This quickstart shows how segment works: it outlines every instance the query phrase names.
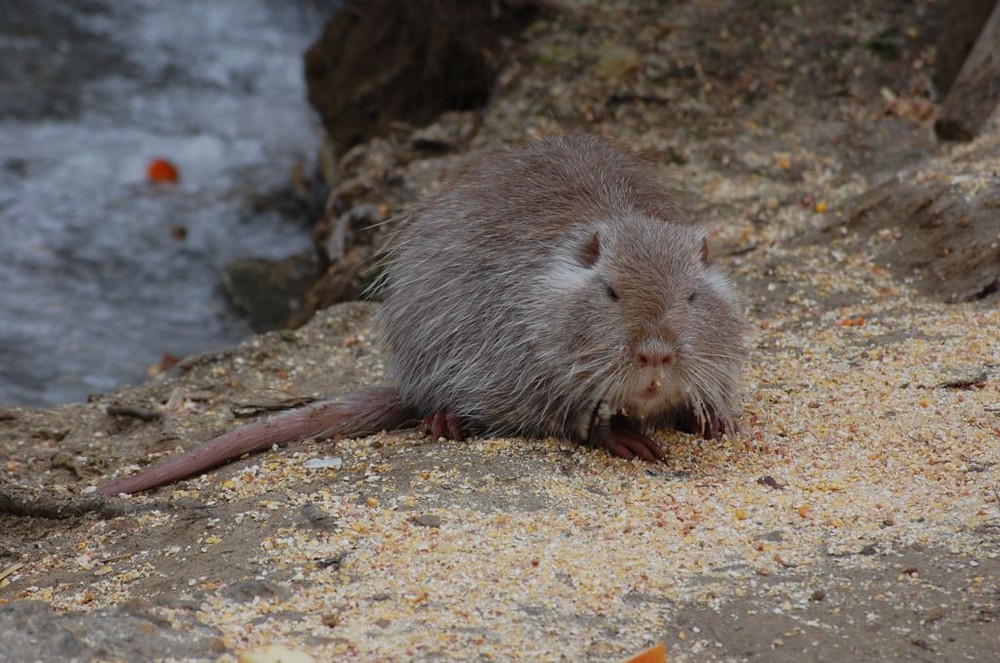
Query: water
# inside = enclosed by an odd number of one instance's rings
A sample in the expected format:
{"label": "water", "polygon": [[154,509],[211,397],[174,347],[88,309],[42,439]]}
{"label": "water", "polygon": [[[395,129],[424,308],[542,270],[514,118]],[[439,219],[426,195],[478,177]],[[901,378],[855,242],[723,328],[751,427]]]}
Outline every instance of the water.
{"label": "water", "polygon": [[[285,186],[293,163],[313,158],[319,138],[319,128],[305,100],[300,54],[319,32],[334,3],[285,0],[130,0],[0,0],[0,404],[46,405],[83,399],[89,394],[140,381],[164,351],[183,356],[232,344],[250,334],[249,325],[229,309],[219,289],[220,266],[241,256],[281,257],[309,248],[307,219],[290,220],[273,211],[254,211],[253,197]],[[182,181],[175,187],[157,187],[146,182],[147,162],[162,155],[178,165]]]}

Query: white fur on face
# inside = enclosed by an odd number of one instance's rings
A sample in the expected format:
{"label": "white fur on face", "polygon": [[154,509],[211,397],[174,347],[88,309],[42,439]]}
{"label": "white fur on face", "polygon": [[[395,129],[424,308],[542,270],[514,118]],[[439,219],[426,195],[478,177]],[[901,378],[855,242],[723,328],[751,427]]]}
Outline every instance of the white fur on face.
{"label": "white fur on face", "polygon": [[557,293],[575,291],[587,286],[593,277],[591,271],[568,256],[559,255],[553,257],[548,268],[540,277],[540,284],[545,292]]}
{"label": "white fur on face", "polygon": [[705,269],[704,278],[705,282],[713,292],[724,300],[731,303],[735,303],[736,299],[735,292],[728,279],[724,274],[713,267],[709,267]]}

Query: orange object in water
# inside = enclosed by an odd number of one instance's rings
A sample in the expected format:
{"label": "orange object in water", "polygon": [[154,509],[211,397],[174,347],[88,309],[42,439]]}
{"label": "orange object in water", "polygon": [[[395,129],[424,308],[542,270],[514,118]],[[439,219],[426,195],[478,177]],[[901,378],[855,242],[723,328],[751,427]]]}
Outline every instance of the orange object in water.
{"label": "orange object in water", "polygon": [[666,649],[663,644],[659,644],[623,661],[623,663],[666,663]]}
{"label": "orange object in water", "polygon": [[149,180],[154,183],[175,183],[179,181],[180,177],[177,167],[169,161],[160,157],[151,161],[147,169],[147,176]]}

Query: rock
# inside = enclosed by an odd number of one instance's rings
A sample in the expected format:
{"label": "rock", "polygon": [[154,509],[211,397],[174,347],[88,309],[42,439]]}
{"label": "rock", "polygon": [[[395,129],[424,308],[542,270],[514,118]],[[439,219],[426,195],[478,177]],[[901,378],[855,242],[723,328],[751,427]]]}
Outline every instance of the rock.
{"label": "rock", "polygon": [[244,314],[257,333],[282,328],[300,307],[303,294],[315,277],[317,269],[315,257],[308,252],[279,260],[250,258],[233,261],[225,266],[222,273],[222,284],[226,295],[237,309]]}
{"label": "rock", "polygon": [[605,43],[598,49],[597,54],[596,72],[599,77],[617,81],[623,79],[630,73],[638,69],[641,64],[641,56],[635,49],[616,43]]}
{"label": "rock", "polygon": [[289,592],[286,587],[261,580],[252,579],[233,583],[226,587],[222,592],[223,597],[236,602],[250,602],[256,598],[269,599],[277,597],[283,599],[288,597]]}
{"label": "rock", "polygon": [[387,205],[360,203],[335,218],[328,217],[314,228],[314,241],[322,258],[323,269],[303,294],[300,304],[288,320],[290,328],[297,328],[304,324],[319,310],[343,301],[349,301],[361,298],[375,263],[374,258],[385,234],[384,223],[388,217],[389,209]]}
{"label": "rock", "polygon": [[343,148],[387,131],[397,121],[418,125],[428,124],[445,110],[465,110],[485,105],[500,67],[504,40],[518,33],[538,15],[542,1],[401,0],[355,0],[347,3],[327,24],[321,37],[305,54],[305,73],[310,103],[318,110],[329,136]]}
{"label": "rock", "polygon": [[940,139],[968,141],[975,137],[989,117],[1000,105],[1000,2],[997,2],[943,102],[934,130]]}
{"label": "rock", "polygon": [[330,262],[336,262],[344,259],[348,252],[357,244],[353,239],[356,234],[370,230],[374,225],[382,223],[387,219],[389,210],[387,206],[382,206],[368,203],[357,205],[335,219],[330,226],[329,231],[322,245],[323,253]]}
{"label": "rock", "polygon": [[414,131],[410,138],[409,147],[419,153],[429,155],[439,154],[456,150],[465,145],[474,133],[478,123],[473,113],[446,112],[433,124]]}
{"label": "rock", "polygon": [[429,514],[419,514],[413,517],[413,522],[418,525],[430,528],[439,528],[442,522],[440,516]]}
{"label": "rock", "polygon": [[934,81],[940,95],[944,96],[950,89],[988,18],[996,0],[953,0],[946,5],[939,30]]}
{"label": "rock", "polygon": [[336,520],[313,503],[310,503],[303,506],[299,511],[299,521],[303,526],[319,530],[333,532],[337,531],[338,527]]}
{"label": "rock", "polygon": [[858,196],[848,207],[846,221],[816,231],[807,241],[826,243],[834,231],[847,235],[856,233],[858,242],[871,247],[877,263],[892,271],[901,279],[913,279],[914,285],[925,294],[948,301],[969,301],[994,297],[1000,292],[1000,223],[1000,188],[996,173],[990,166],[1000,161],[1000,134],[995,134],[966,152],[958,152],[916,172],[904,172]]}
{"label": "rock", "polygon": [[57,611],[42,601],[16,600],[0,607],[0,661],[43,660],[59,661],[86,660],[131,660],[190,659],[207,656],[214,660],[223,650],[219,632],[197,620],[195,615],[180,613],[171,621],[122,605],[91,612]]}

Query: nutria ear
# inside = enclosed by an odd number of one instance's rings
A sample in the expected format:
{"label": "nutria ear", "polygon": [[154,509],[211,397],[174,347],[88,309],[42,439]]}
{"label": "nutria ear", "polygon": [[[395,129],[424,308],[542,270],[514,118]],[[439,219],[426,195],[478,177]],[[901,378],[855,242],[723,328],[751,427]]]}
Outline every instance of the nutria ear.
{"label": "nutria ear", "polygon": [[704,265],[708,265],[712,263],[708,245],[707,238],[703,238],[701,248],[701,260]]}
{"label": "nutria ear", "polygon": [[599,234],[596,230],[589,239],[584,244],[580,249],[578,258],[583,266],[589,268],[593,267],[596,263],[600,256],[600,239]]}

